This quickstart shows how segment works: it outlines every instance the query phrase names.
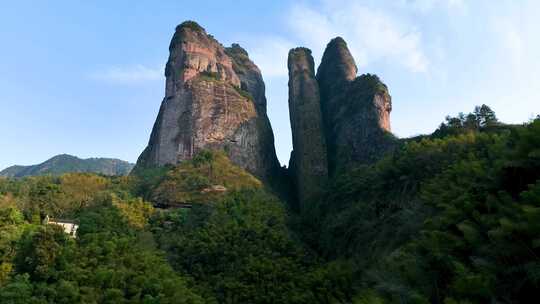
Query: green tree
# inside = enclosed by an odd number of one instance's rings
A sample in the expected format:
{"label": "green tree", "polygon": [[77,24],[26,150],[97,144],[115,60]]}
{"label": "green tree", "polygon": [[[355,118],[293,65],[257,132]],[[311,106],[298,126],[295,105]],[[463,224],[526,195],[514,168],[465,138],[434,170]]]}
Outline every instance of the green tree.
{"label": "green tree", "polygon": [[498,124],[498,120],[494,111],[488,106],[484,104],[480,106],[476,106],[474,110],[474,114],[477,118],[478,124],[481,127],[488,127],[493,126]]}
{"label": "green tree", "polygon": [[65,234],[62,227],[55,225],[40,226],[36,232],[28,232],[21,242],[16,259],[16,268],[19,273],[29,273],[32,280],[45,280],[57,278],[57,272],[63,270],[66,265],[66,261],[64,259],[66,251],[70,250],[73,245],[73,241]]}

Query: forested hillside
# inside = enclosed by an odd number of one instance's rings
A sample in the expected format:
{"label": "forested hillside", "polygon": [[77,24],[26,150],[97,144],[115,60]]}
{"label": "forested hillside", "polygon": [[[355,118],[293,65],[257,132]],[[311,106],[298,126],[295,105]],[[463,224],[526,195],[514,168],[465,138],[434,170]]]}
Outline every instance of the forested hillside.
{"label": "forested hillside", "polygon": [[[320,197],[303,203],[302,211],[288,207],[296,204],[277,199],[288,196],[267,189],[259,180],[233,164],[223,152],[206,150],[179,165],[145,169],[124,177],[106,177],[85,173],[30,177],[19,179],[0,178],[0,303],[440,303],[533,303],[540,284],[540,118],[522,125],[500,124],[491,110],[484,105],[468,115],[451,116],[431,135],[401,140],[397,149],[372,165],[363,165],[336,173]],[[76,237],[68,236],[59,226],[42,223],[47,216],[74,220],[80,225]]]}
{"label": "forested hillside", "polygon": [[41,164],[26,166],[15,165],[0,171],[0,176],[7,177],[13,177],[20,178],[29,176],[46,175],[58,175],[75,172],[80,172],[93,173],[107,175],[125,175],[129,174],[134,165],[128,162],[117,159],[105,158],[93,158],[83,159],[70,155],[62,154],[53,157],[42,163]]}

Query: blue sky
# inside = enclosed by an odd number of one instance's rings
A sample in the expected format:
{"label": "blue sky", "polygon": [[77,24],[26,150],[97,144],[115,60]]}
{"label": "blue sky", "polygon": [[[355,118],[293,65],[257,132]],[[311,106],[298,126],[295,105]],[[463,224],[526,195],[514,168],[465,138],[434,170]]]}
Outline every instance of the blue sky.
{"label": "blue sky", "polygon": [[84,157],[113,157],[134,161],[145,147],[164,92],[163,68],[168,56],[168,45],[176,25],[185,20],[196,20],[226,46],[236,41],[247,49],[255,63],[261,68],[267,87],[268,111],[274,130],[278,155],[282,163],[286,163],[291,149],[291,139],[287,106],[287,83],[286,56],[289,49],[296,46],[310,47],[317,63],[328,40],[339,35],[347,41],[359,67],[359,73],[376,73],[388,85],[393,98],[392,129],[400,137],[432,132],[447,114],[471,111],[474,105],[486,103],[494,109],[502,121],[515,123],[527,121],[540,112],[540,1],[421,0],[355,1],[350,0],[294,1],[138,1],[45,1],[5,0],[0,5],[0,139],[0,169],[13,164],[35,164],[62,152]]}

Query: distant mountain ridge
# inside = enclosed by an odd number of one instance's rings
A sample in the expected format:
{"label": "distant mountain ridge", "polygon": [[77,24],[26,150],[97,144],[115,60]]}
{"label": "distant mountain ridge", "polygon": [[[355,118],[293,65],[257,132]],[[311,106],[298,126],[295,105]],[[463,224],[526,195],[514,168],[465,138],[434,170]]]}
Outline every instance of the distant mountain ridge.
{"label": "distant mountain ridge", "polygon": [[126,161],[110,158],[93,158],[83,159],[67,154],[61,154],[56,156],[55,156],[44,162],[36,165],[25,166],[15,165],[0,171],[0,176],[7,177],[12,177],[19,178],[28,176],[43,175],[58,175],[71,172],[84,172],[108,175],[126,175],[130,173],[134,165]]}

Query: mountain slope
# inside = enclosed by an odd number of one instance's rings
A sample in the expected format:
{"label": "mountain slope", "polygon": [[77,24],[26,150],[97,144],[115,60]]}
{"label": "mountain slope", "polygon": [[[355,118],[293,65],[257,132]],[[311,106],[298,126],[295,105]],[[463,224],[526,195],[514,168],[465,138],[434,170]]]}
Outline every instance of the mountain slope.
{"label": "mountain slope", "polygon": [[126,175],[130,172],[134,165],[123,160],[107,158],[93,158],[83,159],[70,155],[62,154],[53,157],[50,159],[40,164],[27,166],[20,166],[18,165],[12,166],[0,171],[0,176],[9,177],[14,177],[18,178],[27,176],[44,175],[58,175],[70,172],[89,172],[107,175]]}

